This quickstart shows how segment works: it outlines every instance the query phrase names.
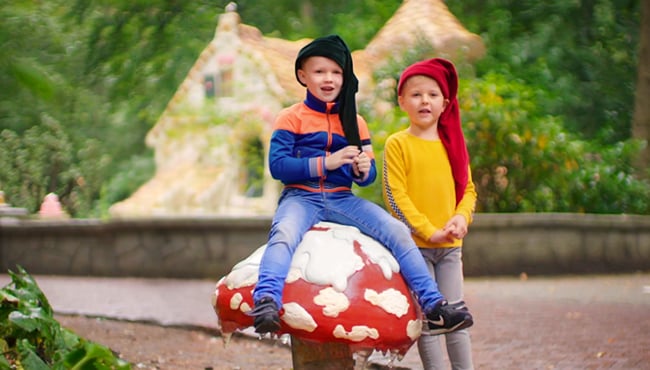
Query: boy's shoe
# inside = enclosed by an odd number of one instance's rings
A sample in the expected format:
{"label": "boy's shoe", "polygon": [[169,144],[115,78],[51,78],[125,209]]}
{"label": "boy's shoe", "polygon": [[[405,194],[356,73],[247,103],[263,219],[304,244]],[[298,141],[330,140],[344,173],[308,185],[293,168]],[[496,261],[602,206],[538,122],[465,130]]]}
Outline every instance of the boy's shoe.
{"label": "boy's shoe", "polygon": [[450,305],[444,300],[426,315],[428,326],[430,330],[429,334],[434,335],[443,334],[467,328],[473,325],[473,320],[472,316],[465,305],[464,300]]}
{"label": "boy's shoe", "polygon": [[246,313],[249,316],[254,316],[254,322],[255,332],[261,334],[277,332],[280,328],[279,310],[273,299],[266,296],[256,303],[254,309]]}

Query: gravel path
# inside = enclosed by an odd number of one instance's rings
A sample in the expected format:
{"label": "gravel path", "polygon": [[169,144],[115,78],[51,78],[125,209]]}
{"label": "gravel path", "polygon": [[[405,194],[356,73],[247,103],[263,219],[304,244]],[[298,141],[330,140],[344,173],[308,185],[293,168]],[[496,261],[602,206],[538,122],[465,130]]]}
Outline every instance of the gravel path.
{"label": "gravel path", "polygon": [[[466,300],[475,318],[475,324],[471,329],[475,369],[538,369],[542,370],[605,369],[650,370],[650,273],[585,276],[515,278],[467,278],[466,283]],[[216,281],[152,279],[33,276],[55,309],[61,322],[83,336],[108,346],[142,369],[291,369],[290,348],[280,343],[258,340],[247,335],[238,335],[225,347],[216,330],[216,318],[210,304],[210,297]],[[393,364],[394,369],[421,369],[415,345],[403,360]],[[10,281],[7,275],[0,275],[0,284],[4,285]]]}

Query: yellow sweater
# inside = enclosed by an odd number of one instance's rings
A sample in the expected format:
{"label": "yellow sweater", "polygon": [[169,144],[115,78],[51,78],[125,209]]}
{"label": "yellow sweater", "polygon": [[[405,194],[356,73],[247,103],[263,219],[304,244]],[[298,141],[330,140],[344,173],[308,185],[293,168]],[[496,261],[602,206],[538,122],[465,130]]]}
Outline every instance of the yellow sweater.
{"label": "yellow sweater", "polygon": [[386,142],[384,152],[383,183],[383,194],[385,203],[392,215],[402,221],[410,228],[416,244],[421,248],[462,246],[462,240],[457,239],[450,243],[431,243],[426,240],[436,231],[444,227],[451,217],[457,214],[463,215],[471,224],[477,196],[470,169],[468,182],[463,199],[456,207],[454,183],[446,150],[440,140],[426,140],[416,137],[404,130],[391,135]]}

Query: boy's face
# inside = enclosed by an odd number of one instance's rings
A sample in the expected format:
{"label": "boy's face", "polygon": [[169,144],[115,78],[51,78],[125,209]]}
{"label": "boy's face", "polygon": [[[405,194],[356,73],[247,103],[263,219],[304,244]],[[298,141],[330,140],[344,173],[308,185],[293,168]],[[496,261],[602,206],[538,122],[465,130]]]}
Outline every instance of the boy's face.
{"label": "boy's face", "polygon": [[301,82],[306,85],[312,95],[325,102],[331,102],[335,101],[339,94],[343,83],[343,70],[334,60],[321,56],[315,56],[307,58],[303,61],[302,66],[298,71],[298,76]]}
{"label": "boy's face", "polygon": [[440,116],[450,101],[444,97],[439,85],[433,78],[421,75],[416,75],[407,79],[402,89],[402,93],[398,98],[399,107],[406,112],[409,117],[411,124],[421,129],[425,129],[436,125]]}

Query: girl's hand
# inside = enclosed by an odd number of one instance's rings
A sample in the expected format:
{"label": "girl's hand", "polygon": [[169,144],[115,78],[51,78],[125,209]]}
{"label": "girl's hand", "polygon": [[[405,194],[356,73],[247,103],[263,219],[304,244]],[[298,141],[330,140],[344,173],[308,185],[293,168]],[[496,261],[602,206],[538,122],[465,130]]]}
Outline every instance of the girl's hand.
{"label": "girl's hand", "polygon": [[463,239],[466,235],[468,231],[468,227],[467,222],[464,216],[460,215],[454,215],[447,223],[443,229],[451,234],[455,238],[459,239]]}
{"label": "girl's hand", "polygon": [[441,229],[437,229],[431,237],[429,237],[428,241],[432,243],[442,243],[453,242],[454,239],[449,230]]}

